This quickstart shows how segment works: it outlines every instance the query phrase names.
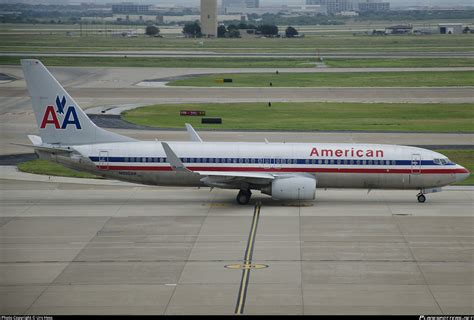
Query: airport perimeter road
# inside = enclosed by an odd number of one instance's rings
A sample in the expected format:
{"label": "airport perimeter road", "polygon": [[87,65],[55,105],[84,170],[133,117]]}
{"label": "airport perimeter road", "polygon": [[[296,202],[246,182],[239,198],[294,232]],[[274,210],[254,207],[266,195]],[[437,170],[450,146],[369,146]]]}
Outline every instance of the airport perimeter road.
{"label": "airport perimeter road", "polygon": [[[417,204],[414,191],[373,191],[367,195],[367,190],[317,190],[317,201],[303,204],[274,202],[256,192],[250,206],[235,205],[233,191],[183,188],[141,187],[113,182],[84,184],[62,182],[61,178],[52,178],[53,182],[1,180],[0,255],[0,289],[1,295],[0,314],[234,314],[237,309],[243,314],[473,314],[472,250],[474,243],[472,207],[474,192],[468,187],[429,195],[426,204]],[[247,262],[249,241],[254,249]],[[249,282],[242,287],[242,279],[245,274]],[[246,271],[241,268],[246,262],[252,267]],[[241,298],[243,288],[247,294]]]}
{"label": "airport perimeter road", "polygon": [[[66,88],[71,95],[76,101],[80,99],[93,100],[96,105],[147,104],[161,103],[242,102],[308,102],[312,101],[327,102],[360,102],[415,103],[470,103],[474,102],[473,88],[467,87],[396,88],[205,88],[183,87],[170,87],[150,88],[137,87],[133,88]],[[0,87],[0,98],[18,98],[27,96],[26,89]],[[5,107],[1,108],[0,112],[4,112]]]}
{"label": "airport perimeter road", "polygon": [[[231,73],[275,73],[277,69],[281,74],[288,73],[320,73],[361,72],[414,72],[431,71],[435,72],[444,71],[474,71],[474,67],[439,67],[417,68],[319,68],[210,68],[147,68],[125,67],[47,67],[64,87],[87,88],[122,88],[131,87],[145,80],[166,81],[160,79],[165,79],[193,75]],[[1,87],[12,88],[27,88],[23,80],[23,74],[20,66],[0,66],[0,73],[11,75],[20,80],[2,84]]]}

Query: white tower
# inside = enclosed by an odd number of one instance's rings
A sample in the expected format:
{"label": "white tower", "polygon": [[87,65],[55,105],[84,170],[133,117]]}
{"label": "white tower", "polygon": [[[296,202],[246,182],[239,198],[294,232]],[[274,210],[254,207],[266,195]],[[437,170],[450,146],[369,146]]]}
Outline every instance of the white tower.
{"label": "white tower", "polygon": [[201,0],[201,31],[204,37],[217,37],[217,29],[218,25],[217,16],[217,0]]}

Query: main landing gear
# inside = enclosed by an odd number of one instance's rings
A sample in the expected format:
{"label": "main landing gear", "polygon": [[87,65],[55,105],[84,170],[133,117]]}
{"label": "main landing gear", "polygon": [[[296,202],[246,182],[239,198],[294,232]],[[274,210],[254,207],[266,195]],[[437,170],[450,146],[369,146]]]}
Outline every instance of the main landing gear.
{"label": "main landing gear", "polygon": [[424,203],[426,200],[426,198],[424,194],[420,192],[417,196],[417,199],[419,203]]}
{"label": "main landing gear", "polygon": [[248,204],[250,200],[251,196],[251,191],[249,190],[240,190],[236,198],[237,203],[241,204],[242,205]]}

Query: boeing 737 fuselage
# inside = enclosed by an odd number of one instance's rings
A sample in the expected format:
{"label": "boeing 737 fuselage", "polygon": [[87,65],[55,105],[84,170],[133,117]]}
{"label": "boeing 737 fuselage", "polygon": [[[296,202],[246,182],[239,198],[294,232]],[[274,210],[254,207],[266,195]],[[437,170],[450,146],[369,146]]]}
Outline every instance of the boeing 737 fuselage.
{"label": "boeing 737 fuselage", "polygon": [[239,190],[237,197],[237,203],[244,204],[249,202],[252,190],[258,190],[279,200],[315,200],[316,188],[418,189],[418,202],[424,202],[426,193],[441,191],[440,187],[462,180],[469,176],[469,171],[439,153],[424,149],[405,146],[370,144],[329,144],[315,143],[311,144],[295,143],[203,142],[191,126],[186,125],[192,141],[179,142],[139,141],[107,131],[96,126],[43,65],[39,60],[21,60],[39,129],[40,136],[29,136],[38,155],[42,158],[52,160],[74,169],[100,175],[108,178],[151,185],[213,187]]}

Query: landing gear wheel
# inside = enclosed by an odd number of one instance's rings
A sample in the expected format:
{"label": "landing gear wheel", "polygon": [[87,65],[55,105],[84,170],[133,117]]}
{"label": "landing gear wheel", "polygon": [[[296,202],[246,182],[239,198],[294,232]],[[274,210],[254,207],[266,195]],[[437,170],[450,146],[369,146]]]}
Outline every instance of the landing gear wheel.
{"label": "landing gear wheel", "polygon": [[418,195],[417,196],[418,201],[419,203],[423,203],[427,200],[426,199],[425,195],[421,194],[420,194]]}
{"label": "landing gear wheel", "polygon": [[240,190],[236,198],[237,203],[238,203],[242,205],[248,204],[250,200],[251,196],[251,194],[250,190]]}

